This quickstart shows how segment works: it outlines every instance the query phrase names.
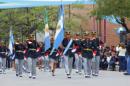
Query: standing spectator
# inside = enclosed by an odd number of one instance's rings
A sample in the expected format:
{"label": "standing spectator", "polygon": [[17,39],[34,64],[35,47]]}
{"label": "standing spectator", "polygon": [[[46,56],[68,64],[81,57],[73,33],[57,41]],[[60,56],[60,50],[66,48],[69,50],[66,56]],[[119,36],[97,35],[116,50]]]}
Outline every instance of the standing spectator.
{"label": "standing spectator", "polygon": [[127,35],[127,43],[126,47],[127,55],[127,72],[123,74],[126,75],[130,75],[130,33],[128,34]]}
{"label": "standing spectator", "polygon": [[124,72],[126,69],[126,60],[125,56],[126,52],[126,48],[124,43],[121,43],[118,50],[119,54],[118,53],[119,59],[119,69],[120,73],[122,70]]}

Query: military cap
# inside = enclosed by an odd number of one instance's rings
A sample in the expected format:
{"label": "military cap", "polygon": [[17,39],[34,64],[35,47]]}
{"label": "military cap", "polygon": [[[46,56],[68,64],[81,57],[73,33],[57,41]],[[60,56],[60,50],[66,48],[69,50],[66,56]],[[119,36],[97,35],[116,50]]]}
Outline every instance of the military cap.
{"label": "military cap", "polygon": [[16,40],[20,40],[20,38],[16,38]]}
{"label": "military cap", "polygon": [[91,32],[91,35],[96,35],[96,32]]}
{"label": "military cap", "polygon": [[1,43],[3,45],[6,43],[2,40]]}
{"label": "military cap", "polygon": [[84,35],[87,36],[89,35],[89,32],[84,32]]}
{"label": "military cap", "polygon": [[16,38],[16,42],[21,42],[20,38]]}
{"label": "military cap", "polygon": [[65,33],[68,35],[70,35],[70,32],[68,31]]}
{"label": "military cap", "polygon": [[34,36],[35,35],[31,34],[30,33],[29,38],[33,38]]}

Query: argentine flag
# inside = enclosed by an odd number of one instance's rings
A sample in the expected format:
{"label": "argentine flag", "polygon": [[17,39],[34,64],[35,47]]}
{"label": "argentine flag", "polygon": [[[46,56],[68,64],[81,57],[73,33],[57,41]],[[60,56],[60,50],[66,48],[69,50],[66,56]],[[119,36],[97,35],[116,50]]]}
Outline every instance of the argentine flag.
{"label": "argentine flag", "polygon": [[14,43],[14,39],[12,31],[12,26],[10,30],[9,41],[9,54],[11,59],[14,59],[14,54],[13,49]]}
{"label": "argentine flag", "polygon": [[47,23],[45,26],[45,36],[44,40],[45,46],[45,51],[46,51],[51,47],[50,44],[50,38],[49,27]]}
{"label": "argentine flag", "polygon": [[50,40],[50,38],[49,27],[48,22],[47,11],[45,9],[45,33],[44,38],[45,50],[46,51],[51,47]]}
{"label": "argentine flag", "polygon": [[63,6],[61,6],[60,11],[60,15],[59,20],[57,26],[55,37],[54,46],[55,49],[57,49],[62,42],[64,38],[64,10]]}
{"label": "argentine flag", "polygon": [[58,49],[58,48],[62,42],[64,38],[64,8],[61,4],[60,10],[60,14],[59,19],[56,30],[56,34],[55,35],[53,48],[51,52],[51,55],[53,53],[54,49]]}

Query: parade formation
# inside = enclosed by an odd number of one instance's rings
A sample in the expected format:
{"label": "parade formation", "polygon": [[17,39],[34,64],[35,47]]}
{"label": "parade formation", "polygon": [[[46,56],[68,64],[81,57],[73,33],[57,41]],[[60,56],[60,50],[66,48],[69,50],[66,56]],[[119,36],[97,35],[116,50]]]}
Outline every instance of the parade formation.
{"label": "parade formation", "polygon": [[[26,74],[29,79],[37,79],[38,70],[51,73],[52,77],[56,77],[56,69],[63,69],[65,70],[65,74],[68,79],[70,79],[73,77],[73,73],[75,73],[78,75],[84,75],[84,78],[90,78],[94,77],[95,78],[99,76],[100,76],[100,70],[109,70],[123,72],[125,76],[126,75],[130,75],[130,35],[128,32],[123,40],[123,42],[120,42],[118,46],[112,46],[110,49],[110,46],[105,44],[100,37],[96,30],[92,30],[88,32],[86,29],[83,33],[83,30],[81,34],[75,31],[72,34],[72,31],[67,30],[64,26],[64,5],[61,3],[59,7],[58,16],[58,23],[54,32],[55,36],[51,33],[49,29],[47,10],[45,10],[44,23],[45,21],[44,36],[44,41],[40,42],[36,40],[36,33],[34,36],[34,32],[32,32],[26,36],[26,38],[21,40],[19,37],[16,37],[14,42],[13,33],[13,29],[11,26],[9,40],[9,45],[8,47],[1,37],[0,42],[0,76],[5,75],[7,75],[7,69],[13,69],[15,72],[16,77],[24,78],[23,74]],[[105,24],[104,27],[105,29]]]}
{"label": "parade formation", "polygon": [[[14,49],[13,47],[14,55],[15,55],[14,58],[10,58],[9,53],[9,50],[7,46],[5,46],[3,42],[1,42],[0,47],[0,73],[2,74],[6,74],[6,65],[8,65],[7,61],[9,57],[10,59],[10,64],[11,62],[12,67],[16,72],[16,76],[19,77],[23,77],[23,73],[27,73],[29,78],[31,78],[35,79],[38,72],[36,71],[37,69],[42,70],[45,72],[49,72],[52,73],[52,76],[55,76],[55,70],[58,68],[64,68],[67,78],[71,78],[72,73],[71,75],[73,69],[75,69],[75,73],[80,74],[78,75],[84,74],[84,77],[87,78],[91,78],[91,76],[99,76],[99,69],[102,69],[99,67],[105,67],[105,65],[100,66],[100,64],[102,60],[100,59],[103,48],[103,44],[102,43],[99,39],[96,34],[96,32],[86,32],[84,33],[82,39],[81,36],[79,33],[77,33],[72,36],[73,35],[69,32],[65,32],[65,36],[63,40],[58,49],[55,49],[52,54],[51,52],[53,47],[54,39],[52,36],[51,41],[51,47],[47,50],[45,52],[45,48],[44,43],[40,42],[38,42],[34,39],[34,35],[31,34],[25,42],[21,42],[19,38],[17,38],[15,43],[14,44]],[[83,73],[82,74],[82,69],[85,72]],[[67,46],[68,47],[68,48],[66,52],[66,50]],[[121,71],[122,69],[118,70]],[[69,48],[68,45],[69,45],[70,45]],[[122,66],[123,68],[125,67],[123,66]],[[124,71],[126,70],[125,68]],[[71,44],[70,42],[71,40]]]}
{"label": "parade formation", "polygon": [[[81,71],[83,67],[85,79],[86,78],[90,78],[92,76],[90,75],[97,76],[98,76],[99,72],[99,66],[100,54],[100,50],[101,46],[100,45],[99,40],[96,36],[96,34],[95,32],[89,33],[88,32],[84,33],[84,36],[81,40],[79,32],[77,33],[72,37],[70,32],[66,32],[65,35],[65,37],[62,43],[59,47],[59,48],[54,50],[54,51],[50,56],[50,52],[51,52],[54,40],[54,38],[51,38],[51,48],[50,48],[46,51],[44,51],[44,45],[43,43],[39,43],[35,40],[33,35],[30,35],[28,40],[27,41],[22,43],[19,39],[17,39],[14,45],[14,48],[15,56],[13,60],[15,62],[15,66],[16,76],[21,77],[22,77],[23,71],[23,67],[28,74],[29,72],[29,78],[31,78],[35,79],[36,77],[36,69],[38,62],[41,67],[38,68],[40,68],[44,67],[44,71],[49,70],[52,72],[52,76],[55,76],[55,69],[57,68],[57,64],[60,63],[63,65],[64,65],[65,71],[68,78],[71,78],[71,74],[73,67],[73,63],[75,63],[76,73],[82,74],[81,73]],[[6,46],[5,47],[2,43],[1,46],[0,50],[1,60],[1,66],[0,64],[1,71],[0,71],[1,73],[5,73],[6,57],[7,59],[9,50]],[[70,46],[66,53],[67,54],[62,54],[72,38],[73,40],[73,41]],[[59,62],[63,59],[63,63]]]}

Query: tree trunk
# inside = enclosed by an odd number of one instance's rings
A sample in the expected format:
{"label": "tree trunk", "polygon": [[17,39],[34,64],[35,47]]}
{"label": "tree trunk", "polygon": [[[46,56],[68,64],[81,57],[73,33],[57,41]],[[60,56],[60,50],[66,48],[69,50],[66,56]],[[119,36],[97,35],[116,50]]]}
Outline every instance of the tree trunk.
{"label": "tree trunk", "polygon": [[126,33],[130,33],[130,31],[126,23],[126,21],[124,17],[120,19],[120,20],[116,18],[115,18],[118,23],[122,25],[121,26],[125,28],[126,29]]}

